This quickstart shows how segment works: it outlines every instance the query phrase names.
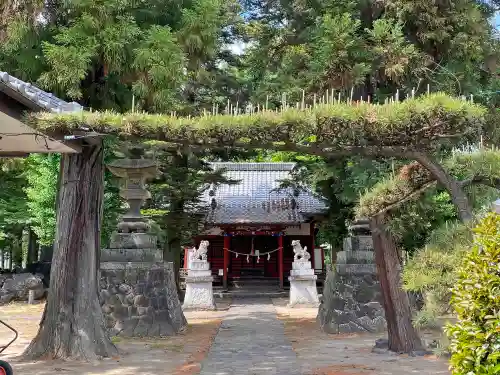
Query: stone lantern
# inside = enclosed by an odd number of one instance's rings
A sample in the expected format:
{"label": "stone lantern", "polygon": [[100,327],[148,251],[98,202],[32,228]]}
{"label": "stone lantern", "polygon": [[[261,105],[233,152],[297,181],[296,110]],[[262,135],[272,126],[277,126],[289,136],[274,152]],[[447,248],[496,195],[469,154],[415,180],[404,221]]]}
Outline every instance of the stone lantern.
{"label": "stone lantern", "polygon": [[377,273],[374,258],[373,243],[368,219],[358,219],[348,228],[349,236],[344,239],[343,250],[337,253],[337,261],[335,265],[335,272],[327,276],[327,285],[324,287],[332,289],[324,293],[324,297],[320,307],[318,316],[322,329],[328,333],[383,332],[386,328],[386,322],[382,302],[380,286],[377,277]]}
{"label": "stone lantern", "polygon": [[145,187],[146,180],[155,176],[157,172],[156,164],[152,161],[142,158],[142,149],[134,148],[129,151],[132,157],[114,161],[108,165],[109,170],[116,176],[123,180],[119,195],[127,201],[129,209],[122,217],[112,238],[109,248],[101,250],[100,277],[100,300],[105,318],[106,326],[111,335],[142,337],[154,337],[171,335],[179,332],[185,328],[186,322],[177,293],[173,264],[163,261],[162,250],[158,248],[156,236],[148,232],[150,228],[148,222],[139,211],[145,200],[150,198],[150,194]]}
{"label": "stone lantern", "polygon": [[114,249],[119,249],[122,257],[124,256],[127,260],[154,261],[162,261],[162,253],[157,247],[157,237],[148,233],[150,226],[142,215],[140,210],[145,201],[151,197],[150,193],[145,187],[146,180],[156,177],[157,172],[157,168],[154,161],[142,158],[142,150],[134,148],[129,151],[134,158],[119,159],[107,165],[108,169],[116,176],[122,178],[122,185],[120,189],[120,196],[127,201],[129,207],[128,211],[121,219],[118,225],[117,232],[113,234],[108,255],[112,255]]}

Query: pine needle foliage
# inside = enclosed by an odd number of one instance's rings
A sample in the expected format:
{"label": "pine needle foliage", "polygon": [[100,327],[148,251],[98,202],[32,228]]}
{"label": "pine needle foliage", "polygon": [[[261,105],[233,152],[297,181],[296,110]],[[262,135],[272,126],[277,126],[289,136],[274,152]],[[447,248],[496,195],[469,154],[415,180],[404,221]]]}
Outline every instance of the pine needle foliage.
{"label": "pine needle foliage", "polygon": [[[412,198],[413,193],[417,190],[424,187],[429,184],[434,182],[434,179],[427,170],[417,163],[412,163],[402,168],[397,175],[391,176],[380,182],[360,197],[356,215],[360,217],[370,217],[378,212],[407,198]],[[480,176],[485,178],[485,181],[494,185],[496,180],[500,179],[500,151],[493,149],[484,149],[476,152],[457,152],[452,155],[443,162],[443,166],[456,178],[463,181],[467,180],[471,180]],[[418,199],[420,195],[417,195],[413,198]]]}
{"label": "pine needle foliage", "polygon": [[[356,212],[357,216],[370,216],[392,206],[390,228],[401,246],[410,256],[403,270],[403,287],[409,291],[421,293],[425,299],[425,304],[417,319],[417,323],[428,323],[430,318],[439,316],[448,312],[450,308],[450,289],[456,284],[458,267],[472,243],[472,234],[471,227],[458,221],[448,193],[439,191],[429,173],[416,162],[402,168],[397,175],[389,177],[376,185],[361,197]],[[452,176],[463,182],[471,181],[475,178],[481,177],[481,183],[490,183],[494,186],[500,175],[500,152],[495,149],[482,149],[470,152],[456,152],[443,161],[443,165]],[[484,205],[498,195],[498,190],[488,186],[471,184],[466,188],[477,215],[482,210]],[[429,186],[423,194],[411,195],[423,186]],[[411,198],[401,204],[400,202],[407,197]]]}
{"label": "pine needle foliage", "polygon": [[278,142],[301,144],[317,144],[340,148],[374,146],[378,147],[391,146],[418,146],[423,149],[438,145],[443,145],[448,138],[454,144],[476,138],[484,123],[485,109],[479,105],[439,93],[385,105],[377,105],[365,103],[356,106],[348,103],[340,103],[319,105],[310,110],[288,109],[281,112],[266,111],[238,116],[222,115],[180,118],[174,116],[139,113],[119,114],[111,112],[85,112],[70,114],[34,114],[26,121],[40,131],[69,133],[78,129],[92,129],[98,132],[118,135],[124,137],[143,137],[166,141],[206,145],[230,146],[240,142],[261,145]]}

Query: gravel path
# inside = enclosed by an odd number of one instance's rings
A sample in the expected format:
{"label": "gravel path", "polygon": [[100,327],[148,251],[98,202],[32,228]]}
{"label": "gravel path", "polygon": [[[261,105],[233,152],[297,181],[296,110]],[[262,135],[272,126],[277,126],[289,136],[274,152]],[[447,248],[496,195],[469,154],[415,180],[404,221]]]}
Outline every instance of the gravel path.
{"label": "gravel path", "polygon": [[235,300],[224,318],[218,333],[206,358],[202,363],[200,375],[286,375],[300,375],[299,365],[291,344],[285,335],[283,323],[277,317],[276,310],[270,299],[247,299]]}

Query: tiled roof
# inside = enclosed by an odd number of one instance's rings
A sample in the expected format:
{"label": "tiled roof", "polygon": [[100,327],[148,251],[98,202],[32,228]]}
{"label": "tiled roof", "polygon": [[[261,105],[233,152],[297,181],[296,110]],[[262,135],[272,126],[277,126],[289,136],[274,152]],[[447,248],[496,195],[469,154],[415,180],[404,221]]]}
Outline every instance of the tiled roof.
{"label": "tiled roof", "polygon": [[[217,224],[274,223],[287,224],[304,222],[307,215],[317,214],[326,210],[325,203],[309,191],[301,191],[298,196],[294,196],[292,189],[274,190],[280,187],[281,181],[290,177],[290,173],[295,166],[295,163],[211,163],[212,169],[225,169],[225,176],[231,179],[239,181],[237,185],[223,185],[206,190],[201,200],[207,208],[207,215],[205,220],[207,224]],[[216,207],[211,207],[212,199],[215,199]]]}
{"label": "tiled roof", "polygon": [[52,94],[44,91],[35,86],[14,77],[5,72],[0,72],[0,91],[4,91],[7,95],[11,96],[12,93],[21,95],[20,98],[13,98],[22,100],[29,107],[35,106],[45,111],[57,113],[68,112],[74,112],[83,110],[82,106],[75,102],[69,103],[56,97]]}

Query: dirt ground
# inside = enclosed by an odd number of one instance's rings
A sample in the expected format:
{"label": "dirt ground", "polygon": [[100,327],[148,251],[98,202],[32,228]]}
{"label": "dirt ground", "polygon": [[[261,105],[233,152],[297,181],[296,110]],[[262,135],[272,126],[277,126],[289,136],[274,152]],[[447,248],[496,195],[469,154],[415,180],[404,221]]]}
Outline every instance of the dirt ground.
{"label": "dirt ground", "polygon": [[[274,300],[279,319],[283,321],[286,335],[292,343],[293,348],[297,355],[303,374],[312,375],[404,375],[408,374],[431,375],[449,374],[447,360],[435,356],[417,357],[402,356],[393,354],[376,354],[371,352],[376,339],[383,338],[383,335],[363,334],[337,335],[327,334],[320,331],[316,322],[317,308],[309,308],[290,309],[286,307],[286,301],[280,300]],[[432,336],[427,333],[423,336]]]}
{"label": "dirt ground", "polygon": [[[20,337],[0,358],[11,362],[17,375],[47,375],[57,373],[65,373],[73,375],[126,375],[139,374],[150,375],[194,375],[199,373],[201,364],[207,353],[229,305],[228,301],[217,303],[221,311],[209,312],[185,312],[189,323],[186,332],[174,337],[152,340],[123,339],[113,338],[121,353],[119,358],[107,359],[94,364],[56,361],[48,361],[28,363],[20,363],[16,358],[30,342],[37,332],[39,320],[43,311],[43,305],[12,304],[0,307],[0,317],[19,330]],[[304,375],[404,375],[409,374],[430,375],[449,374],[446,361],[433,356],[413,358],[406,356],[378,354],[370,353],[374,341],[382,335],[328,335],[319,330],[315,320],[317,309],[309,308],[287,309],[285,300],[274,300],[279,320],[283,321],[286,335],[291,342]],[[0,327],[0,346],[8,341],[10,334],[4,327]]]}
{"label": "dirt ground", "polygon": [[[73,375],[134,375],[139,373],[143,375],[194,375],[199,373],[201,362],[204,358],[218,330],[224,311],[208,312],[187,312],[188,326],[186,331],[174,337],[151,340],[143,340],[112,338],[121,352],[120,358],[106,359],[97,363],[81,363],[57,361],[49,361],[26,363],[20,363],[16,358],[23,350],[37,333],[39,321],[43,311],[43,305],[11,304],[0,308],[0,317],[19,331],[20,338],[1,355],[0,359],[8,360],[13,367],[16,375],[47,375],[57,373],[65,373]],[[12,335],[5,327],[0,327],[0,345],[6,344]],[[225,303],[219,303],[219,307],[224,310]]]}

